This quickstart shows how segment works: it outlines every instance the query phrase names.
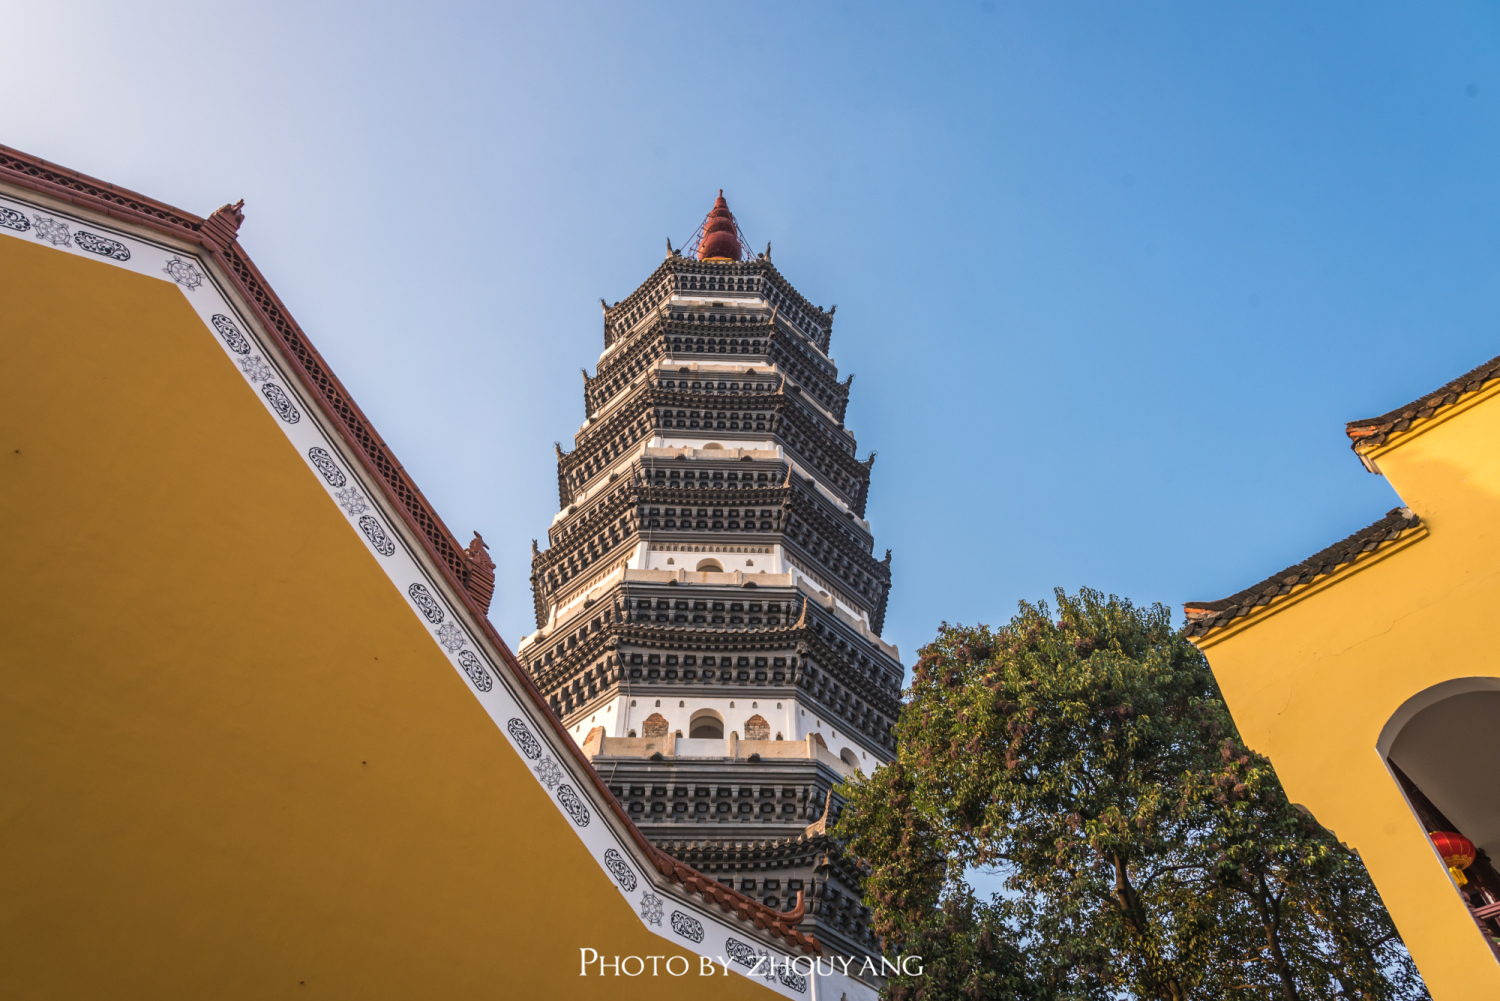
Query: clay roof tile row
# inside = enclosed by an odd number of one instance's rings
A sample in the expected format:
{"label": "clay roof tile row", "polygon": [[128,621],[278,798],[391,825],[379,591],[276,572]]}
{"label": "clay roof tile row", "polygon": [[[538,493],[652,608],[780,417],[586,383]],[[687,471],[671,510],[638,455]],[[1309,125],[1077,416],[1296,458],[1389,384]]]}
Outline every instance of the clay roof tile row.
{"label": "clay roof tile row", "polygon": [[1382,519],[1295,565],[1227,598],[1214,601],[1184,603],[1188,621],[1183,633],[1190,638],[1203,636],[1263,607],[1320,577],[1332,574],[1364,553],[1373,551],[1386,543],[1392,542],[1421,525],[1420,519],[1406,507],[1392,509]]}
{"label": "clay roof tile row", "polygon": [[1345,431],[1357,451],[1360,447],[1383,444],[1391,435],[1407,431],[1414,421],[1429,419],[1438,410],[1456,403],[1462,396],[1483,389],[1488,382],[1500,377],[1500,356],[1479,366],[1442,387],[1402,407],[1377,417],[1348,422]]}

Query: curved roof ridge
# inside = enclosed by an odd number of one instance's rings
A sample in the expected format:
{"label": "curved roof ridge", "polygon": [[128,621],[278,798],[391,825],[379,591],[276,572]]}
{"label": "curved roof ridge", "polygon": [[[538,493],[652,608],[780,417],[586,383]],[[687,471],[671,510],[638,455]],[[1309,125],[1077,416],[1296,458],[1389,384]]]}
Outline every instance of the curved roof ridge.
{"label": "curved roof ridge", "polygon": [[1231,596],[1213,601],[1191,601],[1183,604],[1188,621],[1183,630],[1187,638],[1201,637],[1289,594],[1296,588],[1333,573],[1345,565],[1354,562],[1361,554],[1373,551],[1422,525],[1420,518],[1407,507],[1399,507],[1391,510],[1381,519],[1295,565]]}
{"label": "curved roof ridge", "polygon": [[1346,423],[1346,432],[1356,450],[1363,446],[1373,446],[1385,443],[1391,436],[1408,430],[1414,421],[1426,420],[1434,415],[1437,410],[1457,403],[1461,397],[1484,388],[1486,384],[1500,377],[1500,357],[1496,357],[1414,401],[1380,416],[1353,421]]}

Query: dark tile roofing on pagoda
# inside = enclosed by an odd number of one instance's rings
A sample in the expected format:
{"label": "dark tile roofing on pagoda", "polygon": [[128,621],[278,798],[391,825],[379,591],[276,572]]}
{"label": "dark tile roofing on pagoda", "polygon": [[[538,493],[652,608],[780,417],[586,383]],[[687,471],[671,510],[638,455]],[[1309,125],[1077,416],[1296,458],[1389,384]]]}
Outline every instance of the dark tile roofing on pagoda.
{"label": "dark tile roofing on pagoda", "polygon": [[1406,431],[1416,421],[1429,419],[1438,409],[1455,404],[1463,395],[1483,389],[1487,383],[1500,377],[1500,356],[1479,366],[1433,392],[1427,394],[1409,404],[1377,417],[1353,421],[1346,424],[1346,432],[1356,449],[1361,445],[1382,445],[1391,435]]}
{"label": "dark tile roofing on pagoda", "polygon": [[1229,597],[1215,601],[1184,603],[1188,621],[1183,633],[1190,638],[1202,636],[1271,603],[1277,598],[1290,594],[1295,588],[1335,572],[1364,553],[1371,552],[1422,526],[1420,519],[1406,507],[1399,507],[1389,511],[1385,517],[1299,563]]}

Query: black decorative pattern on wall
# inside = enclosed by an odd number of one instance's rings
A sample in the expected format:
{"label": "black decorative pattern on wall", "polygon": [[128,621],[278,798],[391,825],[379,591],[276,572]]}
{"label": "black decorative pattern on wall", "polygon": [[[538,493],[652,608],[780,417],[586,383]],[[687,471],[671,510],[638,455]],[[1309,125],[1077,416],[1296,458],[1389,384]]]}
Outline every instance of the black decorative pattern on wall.
{"label": "black decorative pattern on wall", "polygon": [[259,354],[240,357],[237,362],[242,371],[251,382],[263,383],[272,379],[276,374],[271,367]]}
{"label": "black decorative pattern on wall", "polygon": [[30,222],[24,214],[12,209],[0,207],[0,226],[19,232],[27,232],[31,227]]}
{"label": "black decorative pattern on wall", "polygon": [[335,501],[342,507],[351,518],[357,516],[368,510],[369,506],[362,494],[355,486],[351,485],[335,492]]}
{"label": "black decorative pattern on wall", "polygon": [[34,220],[35,225],[34,234],[36,238],[57,246],[71,246],[71,237],[67,223],[50,217],[37,214]]}
{"label": "black decorative pattern on wall", "polygon": [[529,759],[535,760],[541,757],[542,753],[541,745],[519,718],[511,718],[506,725],[508,731],[519,746],[523,754]]}
{"label": "black decorative pattern on wall", "polygon": [[662,922],[664,900],[648,890],[642,897],[641,904],[641,915],[643,920],[651,925],[660,926]]}
{"label": "black decorative pattern on wall", "polygon": [[176,282],[191,291],[196,289],[204,283],[206,276],[190,261],[183,260],[174,254],[172,260],[168,262],[163,271]]}
{"label": "black decorative pattern on wall", "polygon": [[754,970],[759,966],[769,965],[762,958],[762,954],[753,947],[731,936],[726,940],[726,951],[732,961]]}
{"label": "black decorative pattern on wall", "polygon": [[118,261],[128,261],[131,255],[129,250],[120,242],[85,231],[78,231],[72,235],[74,243],[79,249],[98,255],[111,258]]}
{"label": "black decorative pattern on wall", "polygon": [[625,892],[633,892],[638,884],[636,875],[617,850],[610,848],[604,852],[604,865]]}
{"label": "black decorative pattern on wall", "polygon": [[551,756],[547,756],[533,768],[539,779],[550,792],[564,779],[564,771]]}
{"label": "black decorative pattern on wall", "polygon": [[674,910],[670,919],[672,930],[679,935],[695,943],[702,943],[704,936],[703,924],[696,919],[679,911]]}
{"label": "black decorative pattern on wall", "polygon": [[301,415],[286,392],[276,383],[267,383],[262,386],[262,392],[277,414],[285,423],[292,424],[299,422]]}
{"label": "black decorative pattern on wall", "polygon": [[440,627],[436,632],[436,637],[442,646],[451,652],[457,650],[467,642],[466,636],[456,623],[450,622]]}
{"label": "black decorative pattern on wall", "polygon": [[569,784],[561,784],[557,791],[557,798],[577,826],[584,827],[588,825],[591,819],[588,809],[576,791]]}
{"label": "black decorative pattern on wall", "polygon": [[319,447],[314,447],[308,450],[308,457],[319,473],[331,487],[338,488],[345,486],[347,480],[345,475],[337,465],[327,451]]}
{"label": "black decorative pattern on wall", "polygon": [[427,620],[434,625],[441,623],[444,618],[444,612],[438,602],[422,584],[414,583],[408,589],[408,594]]}
{"label": "black decorative pattern on wall", "polygon": [[791,969],[789,963],[777,964],[776,974],[782,984],[799,993],[804,993],[807,988],[807,981],[805,976],[798,973]]}
{"label": "black decorative pattern on wall", "polygon": [[229,348],[236,353],[244,355],[250,352],[251,346],[248,340],[239,330],[230,318],[222,314],[214,314],[211,318],[211,323],[219,333]]}
{"label": "black decorative pattern on wall", "polygon": [[395,551],[395,544],[386,533],[378,520],[370,515],[362,515],[358,521],[358,525],[377,552],[384,556],[392,556]]}
{"label": "black decorative pattern on wall", "polygon": [[479,692],[489,692],[493,686],[493,680],[476,654],[470,651],[464,650],[459,653],[457,658],[461,666]]}

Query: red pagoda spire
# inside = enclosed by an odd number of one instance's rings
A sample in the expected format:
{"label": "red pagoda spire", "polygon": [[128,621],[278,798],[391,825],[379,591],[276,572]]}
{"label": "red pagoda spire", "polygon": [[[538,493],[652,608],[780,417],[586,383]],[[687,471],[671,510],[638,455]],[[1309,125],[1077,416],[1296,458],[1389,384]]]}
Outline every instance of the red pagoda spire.
{"label": "red pagoda spire", "polygon": [[699,242],[696,255],[699,260],[722,259],[737,261],[743,256],[736,222],[720,189],[715,205],[705,220],[702,238]]}

